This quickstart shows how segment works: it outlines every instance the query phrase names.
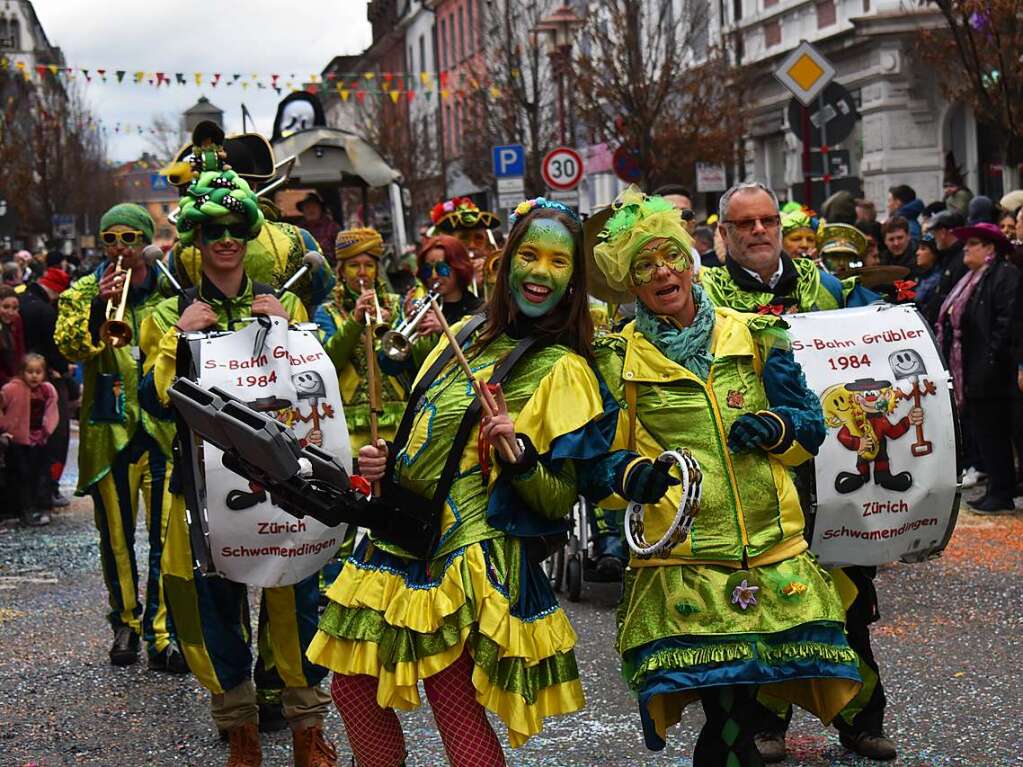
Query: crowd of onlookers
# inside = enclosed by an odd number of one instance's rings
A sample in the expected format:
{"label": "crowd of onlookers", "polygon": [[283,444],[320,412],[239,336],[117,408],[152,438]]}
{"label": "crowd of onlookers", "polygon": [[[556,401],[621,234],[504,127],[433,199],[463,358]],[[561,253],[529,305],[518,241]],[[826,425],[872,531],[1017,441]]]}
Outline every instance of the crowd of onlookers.
{"label": "crowd of onlookers", "polygon": [[[899,267],[901,300],[912,300],[933,329],[953,377],[954,398],[960,415],[966,486],[987,480],[985,496],[971,504],[977,511],[992,513],[1014,509],[1013,498],[1023,494],[1023,301],[1019,271],[1023,266],[1023,189],[1008,193],[998,201],[971,193],[956,175],[946,176],[942,199],[926,205],[909,185],[891,186],[884,215],[873,202],[841,191],[824,202],[820,212],[824,221],[854,225],[868,242],[862,267]],[[67,459],[71,421],[79,395],[74,368],[59,354],[54,339],[58,297],[78,274],[87,274],[94,266],[93,259],[24,251],[0,254],[0,486],[12,502],[0,507],[0,517],[16,518],[29,525],[47,524],[51,508],[68,504],[59,491],[59,481]],[[697,223],[689,193],[680,187],[657,191],[679,198],[677,207],[691,214],[687,223],[703,266],[721,264],[725,253],[713,219]],[[303,209],[320,203],[319,199],[303,199]]]}
{"label": "crowd of onlookers", "polygon": [[73,369],[59,352],[54,339],[58,297],[69,286],[74,275],[82,267],[77,260],[56,252],[32,254],[24,250],[0,256],[2,279],[0,286],[0,490],[6,502],[0,505],[0,523],[12,518],[32,527],[49,524],[51,509],[69,504],[59,489],[69,450],[71,421],[80,391]]}

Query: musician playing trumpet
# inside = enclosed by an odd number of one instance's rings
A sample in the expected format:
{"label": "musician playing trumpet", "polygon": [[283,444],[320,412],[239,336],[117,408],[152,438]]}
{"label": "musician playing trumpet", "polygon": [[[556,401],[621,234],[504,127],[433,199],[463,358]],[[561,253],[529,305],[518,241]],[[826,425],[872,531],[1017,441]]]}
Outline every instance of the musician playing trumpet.
{"label": "musician playing trumpet", "polygon": [[[394,324],[401,314],[401,298],[387,291],[379,266],[384,250],[382,236],[373,228],[357,228],[338,232],[335,244],[338,283],[331,300],[318,308],[314,318],[321,331],[321,340],[337,371],[353,453],[369,442],[370,416],[369,378],[365,348],[362,337],[369,324],[375,339]],[[405,389],[396,378],[386,377],[379,381],[378,425],[382,438],[390,440],[404,408]]]}
{"label": "musician playing trumpet", "polygon": [[[188,672],[175,641],[160,583],[160,560],[165,536],[171,466],[167,425],[140,407],[139,382],[143,359],[139,351],[139,326],[163,298],[156,288],[156,272],[141,258],[144,247],[152,241],[155,226],[148,212],[139,205],[124,203],[109,209],[101,219],[99,237],[106,258],[93,273],[83,277],[60,296],[55,339],[63,356],[84,366],[84,379],[80,423],[78,496],[90,495],[94,501],[101,565],[109,597],[109,621],[115,635],[109,654],[112,665],[121,666],[137,661],[142,638],[146,643],[150,668],[178,673]],[[145,499],[149,544],[144,607],[140,599],[134,541],[140,492]]]}

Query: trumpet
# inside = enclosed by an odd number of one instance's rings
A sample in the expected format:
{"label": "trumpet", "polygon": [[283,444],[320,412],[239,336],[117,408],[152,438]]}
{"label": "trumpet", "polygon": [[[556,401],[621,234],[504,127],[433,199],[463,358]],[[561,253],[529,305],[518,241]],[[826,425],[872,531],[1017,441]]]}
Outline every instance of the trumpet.
{"label": "trumpet", "polygon": [[133,335],[132,327],[123,319],[127,304],[128,293],[133,269],[122,270],[122,257],[119,255],[115,267],[115,276],[123,273],[123,282],[120,294],[116,304],[113,298],[108,301],[105,316],[106,318],[100,329],[100,338],[114,348],[122,348],[131,342]]}
{"label": "trumpet", "polygon": [[[367,328],[372,327],[373,334],[378,339],[382,338],[388,331],[388,327],[384,319],[376,290],[373,290],[373,300],[375,312],[375,320],[372,320],[368,312],[365,315],[365,323]],[[360,279],[359,283],[360,287],[360,291],[365,291],[365,281]]]}
{"label": "trumpet", "polygon": [[419,337],[415,329],[424,317],[431,311],[433,304],[439,297],[439,293],[432,289],[426,296],[416,301],[409,316],[399,327],[384,333],[381,339],[381,350],[388,359],[397,362],[405,361],[411,353],[413,343]]}

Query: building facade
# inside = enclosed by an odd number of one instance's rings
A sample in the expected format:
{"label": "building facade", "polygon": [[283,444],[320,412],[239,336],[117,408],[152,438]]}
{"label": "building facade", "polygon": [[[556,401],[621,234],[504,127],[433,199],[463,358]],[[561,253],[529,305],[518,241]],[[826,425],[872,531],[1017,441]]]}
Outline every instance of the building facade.
{"label": "building facade", "polygon": [[[772,73],[803,39],[812,42],[836,67],[836,81],[850,92],[861,117],[846,140],[828,145],[849,152],[849,173],[864,196],[883,207],[891,185],[910,184],[924,201],[941,200],[945,154],[950,151],[971,189],[998,198],[1002,192],[1001,170],[986,153],[970,110],[947,103],[933,74],[915,55],[921,29],[942,24],[935,10],[896,0],[736,0],[719,6],[720,33],[735,52],[739,62],[755,74],[748,92],[753,94],[745,146],[745,167],[740,175],[765,181],[783,198],[802,199],[802,144],[787,117],[791,96]],[[819,121],[818,109],[811,108],[815,122]]]}

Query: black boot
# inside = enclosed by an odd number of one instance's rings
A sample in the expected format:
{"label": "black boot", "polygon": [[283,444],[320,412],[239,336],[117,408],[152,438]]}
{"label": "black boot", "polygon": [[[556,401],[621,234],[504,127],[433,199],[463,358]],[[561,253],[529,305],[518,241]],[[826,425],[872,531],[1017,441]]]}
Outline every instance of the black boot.
{"label": "black boot", "polygon": [[912,484],[913,480],[912,476],[907,470],[894,475],[888,470],[879,470],[875,468],[874,473],[874,479],[875,483],[888,490],[899,492],[905,492]]}
{"label": "black boot", "polygon": [[862,474],[849,472],[841,472],[836,476],[835,483],[835,488],[838,493],[843,494],[847,494],[855,491],[862,487],[866,483],[868,478]]}
{"label": "black boot", "polygon": [[126,666],[137,662],[140,648],[140,638],[129,626],[121,626],[116,629],[113,643],[109,652],[110,661],[113,666]]}

